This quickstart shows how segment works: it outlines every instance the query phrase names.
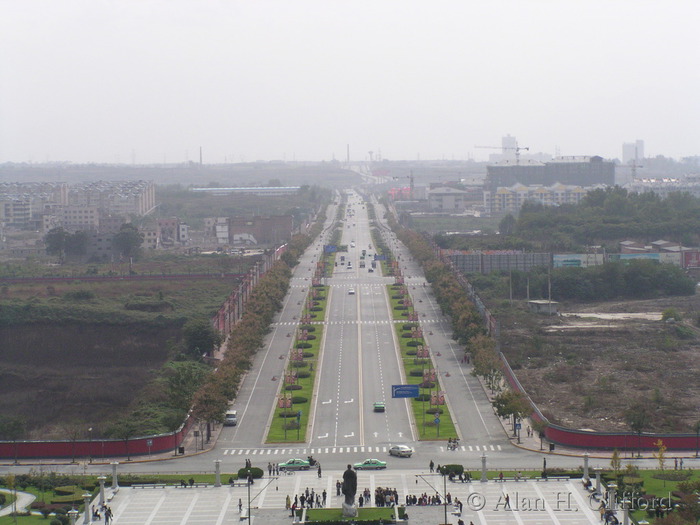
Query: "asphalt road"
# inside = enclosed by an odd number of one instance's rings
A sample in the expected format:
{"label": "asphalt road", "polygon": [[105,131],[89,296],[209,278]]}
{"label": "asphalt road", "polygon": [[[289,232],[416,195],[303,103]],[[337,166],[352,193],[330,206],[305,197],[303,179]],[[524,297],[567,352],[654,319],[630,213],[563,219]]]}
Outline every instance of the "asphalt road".
{"label": "asphalt road", "polygon": [[[233,408],[238,411],[239,423],[237,427],[223,427],[214,446],[199,454],[153,462],[121,462],[120,472],[212,472],[215,460],[222,460],[221,472],[235,472],[249,457],[257,466],[283,462],[290,458],[312,455],[322,462],[324,469],[342,470],[346,464],[374,457],[388,462],[390,469],[424,471],[431,459],[437,464],[460,463],[473,470],[480,469],[483,455],[490,469],[541,469],[544,457],[542,453],[515,447],[499,419],[495,416],[481,384],[471,374],[470,366],[461,362],[462,349],[451,337],[449,322],[442,316],[420,268],[407,251],[384,226],[379,228],[401,263],[427,341],[431,349],[461,441],[457,451],[448,451],[444,441],[416,442],[418,420],[414,420],[405,399],[391,399],[391,385],[404,383],[386,288],[394,279],[382,276],[379,268],[373,273],[359,267],[361,249],[372,253],[367,213],[356,194],[350,198],[354,215],[347,220],[343,229],[343,241],[350,249],[345,258],[353,262],[351,270],[340,264],[331,278],[325,279],[329,287],[328,314],[315,398],[310,403],[311,419],[306,442],[282,445],[264,443],[280,384],[293,340],[293,334],[311,283],[311,271],[321,255],[323,245],[329,238],[336,207],[329,207],[327,229],[302,257],[293,274],[290,290],[261,350],[256,354],[252,368],[243,381]],[[106,473],[106,465],[61,465],[48,461],[42,468],[57,471]],[[578,467],[583,459],[562,455],[546,455],[548,467]],[[396,458],[388,456],[388,447],[396,443],[409,444],[416,450],[412,458]],[[23,472],[36,467],[29,465],[2,465],[0,472]],[[624,458],[625,462],[654,467],[655,460]],[[591,460],[591,466],[609,466],[609,458]],[[386,404],[386,412],[373,412],[375,400]],[[382,217],[382,210],[377,206],[377,216]],[[688,458],[688,466],[697,461]]]}

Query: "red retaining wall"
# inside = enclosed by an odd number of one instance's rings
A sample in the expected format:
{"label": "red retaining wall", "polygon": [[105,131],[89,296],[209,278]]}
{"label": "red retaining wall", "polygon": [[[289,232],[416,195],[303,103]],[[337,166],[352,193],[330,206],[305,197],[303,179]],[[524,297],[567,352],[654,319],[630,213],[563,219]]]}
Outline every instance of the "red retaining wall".
{"label": "red retaining wall", "polygon": [[[173,433],[134,438],[128,441],[128,452],[126,441],[122,440],[103,439],[71,441],[34,441],[0,442],[0,459],[70,458],[78,458],[98,460],[106,458],[123,457],[131,455],[139,455],[154,454],[166,452],[175,452],[180,445],[194,421],[189,418],[179,430]],[[152,444],[148,446],[149,439]]]}

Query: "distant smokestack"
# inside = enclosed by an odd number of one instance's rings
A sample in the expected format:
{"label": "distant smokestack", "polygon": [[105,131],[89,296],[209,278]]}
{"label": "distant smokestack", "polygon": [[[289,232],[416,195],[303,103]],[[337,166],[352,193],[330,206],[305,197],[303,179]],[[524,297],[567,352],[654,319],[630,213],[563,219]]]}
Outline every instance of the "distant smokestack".
{"label": "distant smokestack", "polygon": [[349,144],[347,144],[347,162],[349,165],[350,161],[350,153]]}
{"label": "distant smokestack", "polygon": [[199,163],[201,167],[203,163],[202,158],[202,148],[200,145],[199,158]]}

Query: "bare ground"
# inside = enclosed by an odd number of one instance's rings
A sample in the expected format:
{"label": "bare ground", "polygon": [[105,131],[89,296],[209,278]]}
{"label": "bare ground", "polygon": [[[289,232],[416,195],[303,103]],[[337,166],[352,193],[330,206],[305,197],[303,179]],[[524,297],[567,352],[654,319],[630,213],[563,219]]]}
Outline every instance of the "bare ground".
{"label": "bare ground", "polygon": [[104,428],[115,421],[144,390],[156,372],[168,358],[168,345],[164,343],[178,334],[177,329],[145,326],[114,326],[79,324],[38,324],[7,327],[0,327],[0,414],[23,416],[31,439],[62,439],[79,427],[83,434],[88,427],[94,428],[93,438],[99,436]]}
{"label": "bare ground", "polygon": [[[612,431],[629,430],[624,413],[631,405],[640,402],[649,410],[649,431],[692,432],[692,427],[700,418],[700,331],[694,326],[700,312],[700,296],[634,301],[560,305],[560,312],[578,314],[550,317],[527,313],[523,304],[503,309],[496,314],[501,324],[501,349],[507,357],[523,386],[542,411],[553,421],[572,428]],[[676,308],[684,317],[683,323],[665,323],[660,320],[661,312],[668,308]],[[625,313],[650,314],[634,316],[599,316],[595,314],[621,314]]]}

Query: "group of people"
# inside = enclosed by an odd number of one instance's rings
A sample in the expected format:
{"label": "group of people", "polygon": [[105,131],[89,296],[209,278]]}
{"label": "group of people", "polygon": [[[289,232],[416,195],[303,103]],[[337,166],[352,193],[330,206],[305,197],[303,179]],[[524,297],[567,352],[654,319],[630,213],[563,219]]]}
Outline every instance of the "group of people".
{"label": "group of people", "polygon": [[453,482],[457,480],[463,483],[467,482],[471,482],[471,476],[469,472],[460,473],[457,475],[453,472],[451,471],[448,475],[448,479]]}
{"label": "group of people", "polygon": [[111,508],[104,503],[98,508],[93,505],[91,509],[92,521],[99,521],[103,515],[105,525],[109,525],[113,518],[113,513]]}
{"label": "group of people", "polygon": [[279,476],[279,464],[275,463],[268,463],[268,472],[269,476],[275,475]]}
{"label": "group of people", "polygon": [[448,444],[447,446],[448,450],[455,450],[458,448],[459,444],[459,440],[456,438],[448,438]]}
{"label": "group of people", "polygon": [[[398,492],[396,488],[388,488],[376,487],[374,494],[374,503],[376,507],[393,506],[398,500]],[[370,489],[366,488],[358,499],[359,506],[368,505],[370,504],[371,497],[371,493]]]}
{"label": "group of people", "polygon": [[292,517],[297,509],[306,508],[312,509],[313,508],[321,508],[326,507],[327,501],[327,493],[325,489],[320,493],[316,493],[314,489],[309,490],[308,486],[300,495],[295,495],[293,502],[289,496],[286,497],[286,509],[292,511]]}
{"label": "group of people", "polygon": [[[405,502],[406,506],[418,506],[441,505],[445,503],[449,505],[453,503],[451,493],[448,492],[445,496],[445,502],[438,493],[431,495],[424,493],[418,496],[407,494],[405,498]],[[461,514],[462,502],[457,498],[455,498],[454,503],[455,507],[459,507],[459,511]]]}

